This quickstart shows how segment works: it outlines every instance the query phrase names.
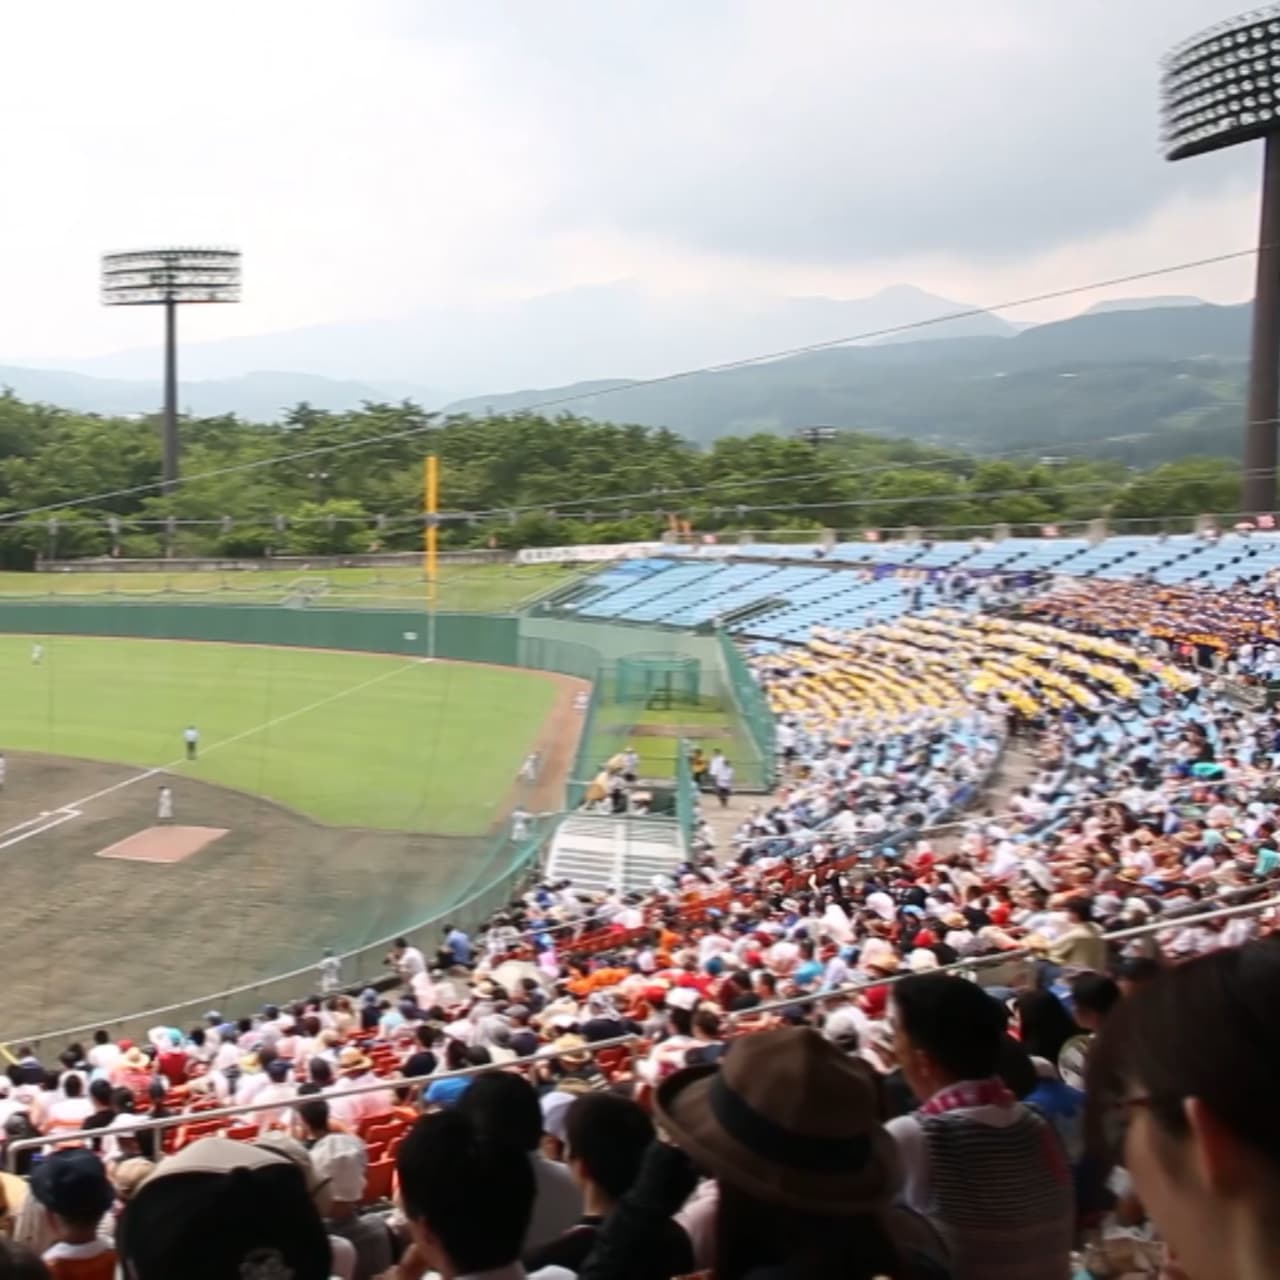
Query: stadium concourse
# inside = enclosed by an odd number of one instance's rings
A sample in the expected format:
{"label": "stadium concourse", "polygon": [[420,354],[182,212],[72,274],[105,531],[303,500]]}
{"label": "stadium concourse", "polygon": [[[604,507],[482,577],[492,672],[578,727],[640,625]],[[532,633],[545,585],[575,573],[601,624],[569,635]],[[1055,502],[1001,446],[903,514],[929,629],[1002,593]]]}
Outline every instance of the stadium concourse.
{"label": "stadium concourse", "polygon": [[[1269,568],[1246,586],[1135,578],[977,572],[948,563],[931,579],[884,577],[896,606],[847,624],[785,621],[740,643],[775,718],[779,784],[718,841],[704,820],[687,863],[641,892],[584,893],[569,882],[533,883],[474,937],[446,928],[433,955],[397,945],[381,987],[341,992],[323,967],[314,993],[235,1021],[212,1011],[199,1027],[155,1027],[142,1043],[115,1042],[104,1032],[53,1057],[18,1046],[0,1088],[14,1238],[52,1261],[124,1258],[136,1275],[233,1275],[246,1254],[280,1264],[252,1275],[351,1276],[541,1272],[606,1277],[841,1275],[1006,1280],[1154,1272],[1173,1253],[1191,1280],[1252,1275],[1241,1252],[1271,1238],[1280,1117],[1270,1082],[1279,1063],[1280,944],[1271,939],[1280,898],[1280,721],[1267,687],[1280,673],[1280,634]],[[634,579],[708,567],[662,562],[605,571]],[[662,605],[695,626],[704,611],[666,595]],[[198,1235],[236,1206],[237,1230]],[[716,763],[697,762],[711,809]],[[598,578],[580,613],[616,588]]]}

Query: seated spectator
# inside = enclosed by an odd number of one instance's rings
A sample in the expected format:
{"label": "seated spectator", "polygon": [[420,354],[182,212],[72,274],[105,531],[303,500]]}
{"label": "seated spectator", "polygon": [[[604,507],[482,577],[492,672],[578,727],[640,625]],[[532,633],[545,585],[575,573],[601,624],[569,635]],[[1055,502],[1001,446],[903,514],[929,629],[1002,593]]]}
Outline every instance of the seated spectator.
{"label": "seated spectator", "polygon": [[204,1137],[164,1161],[133,1195],[118,1224],[117,1247],[128,1280],[229,1280],[234,1277],[287,1277],[291,1280],[330,1280],[331,1252],[325,1229],[299,1168],[285,1156],[250,1144]]}
{"label": "seated spectator", "polygon": [[293,1116],[291,1130],[294,1137],[305,1147],[310,1149],[323,1138],[332,1133],[340,1133],[345,1131],[331,1119],[328,1102],[320,1093],[319,1087],[314,1084],[306,1083],[299,1087],[298,1096],[308,1099],[291,1109]]}
{"label": "seated spectator", "polygon": [[1009,1280],[1067,1275],[1074,1223],[1071,1174],[1054,1130],[1042,1116],[1020,1103],[998,1077],[1006,1021],[1004,1010],[975,983],[944,975],[919,975],[904,979],[893,988],[896,1057],[921,1109],[890,1121],[887,1128],[896,1143],[905,1175],[904,1201],[927,1218],[946,1240],[955,1275],[966,1280]]}
{"label": "seated spectator", "polygon": [[152,1076],[151,1062],[143,1050],[127,1041],[120,1042],[123,1051],[116,1065],[111,1072],[109,1078],[115,1087],[124,1088],[135,1094],[144,1094]]}
{"label": "seated spectator", "polygon": [[[455,1105],[471,1085],[474,1077],[450,1075],[431,1082],[424,1091],[423,1098],[427,1105],[435,1107],[450,1107]],[[461,1071],[468,1066],[467,1047],[461,1040],[447,1039],[445,1045],[444,1071],[449,1072]]]}
{"label": "seated spectator", "polygon": [[[256,1092],[254,1102],[260,1105],[268,1103],[286,1102],[294,1098],[297,1092],[292,1080],[292,1071],[289,1063],[277,1058],[268,1063],[266,1074],[269,1082]],[[269,1130],[283,1127],[287,1120],[287,1108],[280,1107],[259,1112],[250,1118],[256,1120],[259,1133],[264,1133]]]}
{"label": "seated spectator", "polygon": [[359,1205],[363,1198],[368,1163],[365,1144],[352,1134],[333,1134],[322,1138],[311,1147],[312,1166],[319,1182],[327,1187],[330,1199],[323,1218],[329,1234],[347,1240],[357,1253],[354,1280],[374,1280],[389,1268],[392,1262],[391,1237],[385,1220],[381,1215],[359,1213]]}
{"label": "seated spectator", "polygon": [[455,1110],[421,1118],[400,1145],[396,1160],[403,1204],[413,1242],[409,1255],[400,1263],[402,1276],[420,1276],[430,1268],[447,1280],[463,1276],[519,1276],[518,1262],[531,1223],[536,1183],[526,1153],[478,1128],[470,1117]]}
{"label": "seated spectator", "polygon": [[386,1113],[390,1105],[390,1096],[386,1090],[373,1089],[358,1093],[349,1091],[377,1084],[379,1079],[374,1072],[372,1060],[359,1048],[351,1046],[342,1050],[339,1058],[340,1080],[335,1086],[330,1099],[330,1108],[332,1117],[353,1131],[363,1121]]}
{"label": "seated spectator", "polygon": [[458,1102],[456,1109],[468,1117],[481,1134],[514,1145],[525,1153],[534,1173],[535,1197],[523,1253],[531,1252],[559,1237],[578,1221],[583,1209],[582,1196],[566,1166],[546,1159],[540,1152],[543,1123],[538,1097],[532,1086],[522,1077],[499,1071],[491,1071],[477,1076]]}
{"label": "seated spectator", "polygon": [[[865,1063],[847,1056],[811,1028],[786,1028],[740,1038],[725,1056],[721,1067],[692,1067],[678,1073],[658,1087],[654,1117],[675,1146],[657,1142],[650,1147],[636,1182],[601,1228],[595,1249],[578,1275],[589,1280],[609,1280],[649,1272],[662,1248],[664,1222],[683,1205],[701,1172],[715,1179],[716,1198],[699,1198],[689,1209],[714,1215],[714,1274],[727,1280],[779,1276],[813,1278],[921,1280],[942,1274],[925,1259],[941,1251],[924,1226],[890,1209],[900,1181],[893,1143],[881,1126],[873,1073]],[[908,1232],[929,1243],[917,1248]]]}
{"label": "seated spectator", "polygon": [[1165,971],[1119,1005],[1109,1016],[1090,1061],[1089,1110],[1106,1134],[1110,1154],[1122,1158],[1138,1196],[1169,1245],[1179,1273],[1193,1280],[1242,1280],[1274,1274],[1280,1254],[1280,1226],[1274,1209],[1280,1189],[1280,1113],[1274,1081],[1280,1061],[1280,1041],[1275,1014],[1280,998],[1280,944],[1273,939],[1196,958]]}
{"label": "seated spectator", "polygon": [[407,1079],[432,1074],[436,1069],[438,1061],[434,1048],[442,1037],[439,1029],[423,1022],[415,1029],[413,1048],[402,1065],[402,1073]]}
{"label": "seated spectator", "polygon": [[80,1130],[95,1108],[93,1102],[84,1096],[84,1078],[75,1072],[65,1072],[61,1082],[61,1097],[54,1100],[45,1111],[43,1125],[44,1132],[53,1136]]}
{"label": "seated spectator", "polygon": [[1087,898],[1074,898],[1063,905],[1069,922],[1067,929],[1049,944],[1047,954],[1053,964],[1067,969],[1103,971],[1107,965],[1107,945],[1098,926],[1093,919],[1093,902]]}
{"label": "seated spectator", "polygon": [[[565,1116],[566,1162],[583,1195],[584,1214],[570,1230],[524,1256],[527,1271],[549,1266],[560,1266],[577,1273],[592,1250],[601,1224],[637,1179],[644,1155],[654,1136],[654,1126],[647,1113],[637,1103],[612,1093],[584,1094],[573,1101]],[[654,1248],[652,1270],[641,1266],[631,1273],[635,1280],[660,1280],[694,1270],[694,1259],[688,1235],[669,1218],[661,1224],[662,1241]]]}
{"label": "seated spectator", "polygon": [[116,1255],[110,1244],[99,1236],[100,1223],[112,1206],[115,1196],[103,1164],[96,1155],[86,1149],[71,1149],[53,1152],[35,1168],[30,1185],[31,1195],[45,1211],[49,1230],[55,1242],[43,1253],[43,1260],[53,1280],[114,1280],[116,1272]]}

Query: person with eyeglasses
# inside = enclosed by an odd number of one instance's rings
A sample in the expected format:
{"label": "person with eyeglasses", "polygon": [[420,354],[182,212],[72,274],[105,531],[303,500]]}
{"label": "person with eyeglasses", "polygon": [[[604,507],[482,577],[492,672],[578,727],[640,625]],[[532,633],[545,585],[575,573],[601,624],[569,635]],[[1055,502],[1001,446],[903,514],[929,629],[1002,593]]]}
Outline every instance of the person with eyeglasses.
{"label": "person with eyeglasses", "polygon": [[1190,1280],[1252,1280],[1280,1273],[1280,1113],[1280,1097],[1274,1085],[1280,1064],[1280,940],[1273,938],[1204,955],[1162,972],[1120,1003],[1108,1016],[1089,1058],[1089,1128],[1108,1156],[1126,1170],[1138,1199],[1165,1241],[1178,1270]]}

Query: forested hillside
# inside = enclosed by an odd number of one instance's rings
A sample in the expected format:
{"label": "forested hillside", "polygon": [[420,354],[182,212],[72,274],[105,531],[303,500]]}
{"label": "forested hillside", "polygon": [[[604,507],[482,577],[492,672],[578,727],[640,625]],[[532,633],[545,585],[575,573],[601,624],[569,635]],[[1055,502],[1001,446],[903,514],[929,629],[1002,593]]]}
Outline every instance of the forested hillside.
{"label": "forested hillside", "polygon": [[432,419],[413,404],[367,406],[358,412],[331,414],[299,404],[276,425],[248,424],[230,417],[183,421],[183,483],[174,495],[159,495],[159,435],[155,422],[77,414],[0,396],[0,560],[10,568],[31,564],[37,554],[91,555],[260,554],[266,549],[306,555],[420,546],[423,455],[434,451],[441,460],[442,545],[507,547],[652,538],[673,525],[699,532],[738,530],[974,526],[1000,521],[1029,526],[1093,516],[1158,516],[1234,509],[1238,481],[1234,463],[1220,458],[1189,458],[1139,474],[1114,461],[1070,454],[1043,460],[1034,450],[988,459],[926,444],[845,431],[821,446],[769,433],[726,437],[703,449],[664,429],[518,414],[507,417]]}

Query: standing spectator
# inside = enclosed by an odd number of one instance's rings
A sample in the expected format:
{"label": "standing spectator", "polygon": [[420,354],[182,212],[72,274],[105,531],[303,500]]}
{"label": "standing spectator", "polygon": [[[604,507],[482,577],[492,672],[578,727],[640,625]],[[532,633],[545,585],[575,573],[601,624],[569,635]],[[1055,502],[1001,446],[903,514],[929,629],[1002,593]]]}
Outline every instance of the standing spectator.
{"label": "standing spectator", "polygon": [[448,1280],[463,1276],[517,1277],[520,1273],[518,1263],[529,1232],[535,1193],[535,1179],[525,1152],[479,1128],[471,1118],[455,1110],[421,1118],[401,1144],[396,1161],[404,1209],[414,1241],[409,1256],[401,1261],[401,1275],[418,1277],[430,1268]]}
{"label": "standing spectator", "polygon": [[375,1214],[361,1214],[358,1207],[364,1196],[367,1167],[367,1151],[362,1140],[348,1134],[333,1134],[321,1138],[311,1149],[311,1162],[317,1180],[328,1187],[330,1199],[324,1223],[330,1234],[346,1240],[355,1248],[357,1262],[353,1280],[374,1280],[385,1272],[392,1264],[391,1238],[384,1218]]}
{"label": "standing spectator", "polygon": [[565,1166],[546,1159],[540,1152],[543,1120],[537,1094],[528,1081],[519,1076],[493,1071],[474,1077],[455,1108],[469,1118],[480,1132],[496,1141],[509,1142],[524,1152],[534,1175],[535,1193],[532,1214],[522,1252],[532,1251],[560,1236],[577,1222],[582,1212],[582,1196]]}
{"label": "standing spectator", "polygon": [[401,937],[396,939],[383,963],[393,967],[401,982],[411,988],[414,979],[426,973],[425,959],[420,949],[411,945],[406,938]]}
{"label": "standing spectator", "polygon": [[1044,1118],[1019,1102],[997,1076],[1004,1039],[1005,1011],[975,983],[945,975],[922,975],[905,978],[893,988],[896,1058],[921,1109],[888,1122],[905,1174],[904,1201],[930,1221],[948,1243],[955,1280],[1046,1280],[1067,1275],[1074,1223],[1071,1176],[1056,1134]]}
{"label": "standing spectator", "polygon": [[728,758],[722,760],[716,779],[716,793],[722,808],[727,807],[731,796],[734,779],[734,769]]}
{"label": "standing spectator", "polygon": [[55,1151],[36,1167],[31,1179],[30,1193],[46,1212],[55,1242],[42,1256],[53,1280],[114,1280],[116,1272],[116,1255],[110,1244],[99,1236],[99,1225],[114,1203],[115,1196],[102,1162],[92,1152],[82,1149]]}
{"label": "standing spectator", "polygon": [[332,949],[327,947],[323,949],[322,958],[316,967],[319,975],[319,987],[321,994],[328,995],[340,989],[341,983],[341,959],[333,954]]}

